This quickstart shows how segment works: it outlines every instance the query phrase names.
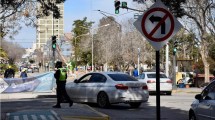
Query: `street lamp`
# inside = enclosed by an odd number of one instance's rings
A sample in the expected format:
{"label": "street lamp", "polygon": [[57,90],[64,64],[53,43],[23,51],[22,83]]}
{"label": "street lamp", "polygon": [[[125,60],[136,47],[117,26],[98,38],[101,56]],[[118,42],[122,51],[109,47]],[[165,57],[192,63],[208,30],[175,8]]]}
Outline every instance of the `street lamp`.
{"label": "street lamp", "polygon": [[93,44],[94,46],[93,41],[93,30],[97,29],[108,26],[111,24],[106,24],[99,27],[95,28],[89,28],[82,26],[78,26],[86,29],[91,29],[92,37],[92,73],[94,70],[94,62],[93,64],[94,58],[94,53],[93,46],[94,48]]}

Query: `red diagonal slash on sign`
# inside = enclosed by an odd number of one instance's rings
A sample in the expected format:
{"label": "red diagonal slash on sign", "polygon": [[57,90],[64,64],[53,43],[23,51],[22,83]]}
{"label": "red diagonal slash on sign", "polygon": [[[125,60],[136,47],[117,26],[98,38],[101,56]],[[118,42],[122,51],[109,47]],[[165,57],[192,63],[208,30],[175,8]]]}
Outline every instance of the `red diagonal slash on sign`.
{"label": "red diagonal slash on sign", "polygon": [[[169,38],[172,34],[174,30],[174,21],[173,17],[169,11],[163,8],[155,8],[151,9],[145,13],[142,19],[142,30],[144,34],[148,39],[153,41],[156,42],[160,42],[164,41]],[[152,13],[154,12],[163,12],[165,14],[155,27],[154,27],[150,33],[147,32],[145,26],[146,18]],[[166,20],[168,18],[169,18],[171,23],[170,24],[170,29],[168,33],[164,36],[160,38],[154,38],[153,36],[154,34],[158,29]]]}

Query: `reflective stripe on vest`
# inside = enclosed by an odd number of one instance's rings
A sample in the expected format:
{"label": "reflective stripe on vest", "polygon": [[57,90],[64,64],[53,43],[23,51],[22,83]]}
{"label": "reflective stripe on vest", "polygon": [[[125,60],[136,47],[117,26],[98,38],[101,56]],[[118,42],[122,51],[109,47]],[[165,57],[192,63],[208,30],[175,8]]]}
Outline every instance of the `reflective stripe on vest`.
{"label": "reflective stripe on vest", "polygon": [[60,81],[66,81],[66,76],[67,72],[66,68],[59,68],[60,72],[59,82]]}

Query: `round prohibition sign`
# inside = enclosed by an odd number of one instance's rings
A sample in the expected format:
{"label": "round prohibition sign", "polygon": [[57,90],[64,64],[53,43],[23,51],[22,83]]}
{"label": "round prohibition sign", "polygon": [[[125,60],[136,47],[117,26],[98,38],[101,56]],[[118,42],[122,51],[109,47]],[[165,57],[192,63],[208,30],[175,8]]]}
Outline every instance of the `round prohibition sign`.
{"label": "round prohibition sign", "polygon": [[[169,38],[172,34],[174,30],[174,19],[170,12],[167,10],[163,8],[153,8],[151,9],[145,13],[145,14],[142,19],[142,23],[141,24],[142,30],[145,36],[150,40],[156,42],[160,42],[164,41]],[[153,28],[151,32],[149,33],[146,31],[145,26],[146,19],[148,16],[150,14],[154,12],[158,12],[156,11],[160,11],[164,13],[165,14],[162,18],[161,21],[159,21],[157,25]],[[170,25],[170,29],[168,33],[163,37],[159,38],[154,38],[153,35],[165,21],[168,17],[169,18],[171,23]]]}

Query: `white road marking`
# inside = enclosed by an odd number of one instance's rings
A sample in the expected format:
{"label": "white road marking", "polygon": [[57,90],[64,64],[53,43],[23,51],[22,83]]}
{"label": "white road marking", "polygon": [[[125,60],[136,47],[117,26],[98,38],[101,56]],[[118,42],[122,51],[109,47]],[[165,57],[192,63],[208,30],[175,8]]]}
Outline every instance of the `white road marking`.
{"label": "white road marking", "polygon": [[14,116],[14,120],[19,120],[19,116]]}
{"label": "white road marking", "polygon": [[40,116],[42,119],[43,120],[47,120],[45,116],[44,115],[40,115]]}
{"label": "white road marking", "polygon": [[27,115],[23,115],[23,120],[28,120],[28,116]]}
{"label": "white road marking", "polygon": [[36,115],[31,115],[31,117],[33,120],[37,120],[37,119]]}

